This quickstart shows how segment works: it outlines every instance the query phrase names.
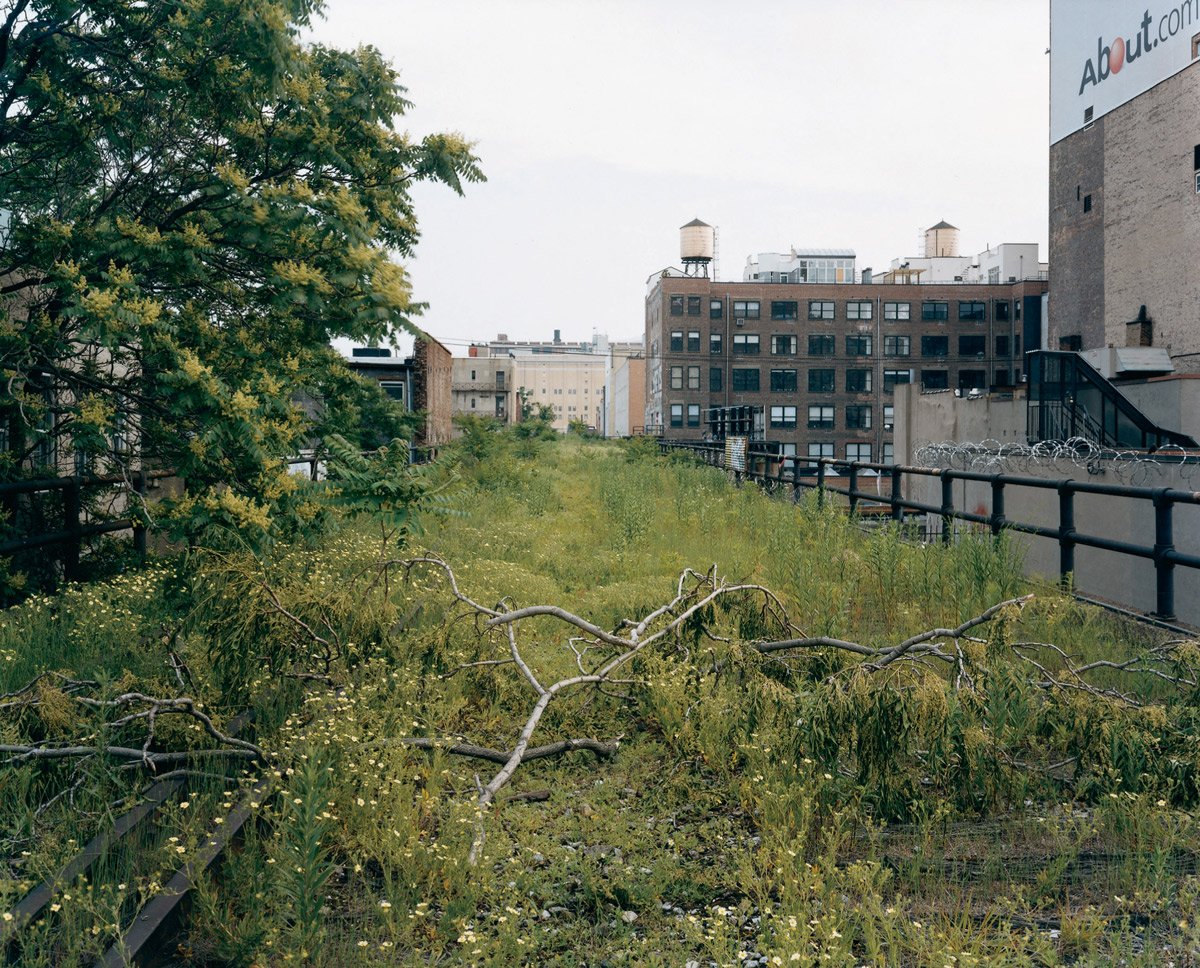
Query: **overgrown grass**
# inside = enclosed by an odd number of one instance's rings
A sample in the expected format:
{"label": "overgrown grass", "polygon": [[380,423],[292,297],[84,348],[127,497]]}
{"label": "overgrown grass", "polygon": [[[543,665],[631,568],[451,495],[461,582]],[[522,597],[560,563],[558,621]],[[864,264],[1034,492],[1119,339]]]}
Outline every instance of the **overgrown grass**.
{"label": "overgrown grass", "polygon": [[[583,690],[549,706],[534,743],[570,737],[622,738],[619,756],[601,762],[582,752],[526,763],[481,818],[474,795],[496,767],[449,754],[454,739],[511,750],[532,698],[510,665],[460,666],[495,659],[500,641],[454,614],[444,583],[430,570],[377,570],[378,534],[365,526],[333,534],[322,549],[290,548],[265,563],[228,555],[29,603],[3,617],[5,692],[46,667],[169,683],[159,625],[179,644],[196,684],[222,713],[253,702],[263,710],[257,733],[286,792],[264,803],[238,851],[201,885],[186,946],[188,963],[366,965],[792,964],[915,965],[1195,964],[1200,960],[1196,724],[1200,697],[1153,674],[1101,670],[1090,691],[1049,683],[1013,649],[1024,642],[1049,676],[1065,669],[1058,647],[1076,664],[1141,654],[1162,638],[1040,587],[1031,603],[1004,611],[961,645],[965,685],[945,663],[900,662],[873,674],[859,657],[830,646],[765,657],[746,643],[780,634],[756,601],[739,597],[692,624],[667,647],[640,656],[620,689]],[[838,511],[731,489],[719,472],[601,443],[527,441],[515,448],[481,437],[482,454],[461,463],[469,518],[428,521],[425,537],[403,553],[434,552],[452,565],[462,589],[479,603],[557,604],[608,630],[670,601],[685,566],[771,587],[802,632],[881,648],[933,627],[950,627],[1023,592],[1019,539],[972,536],[951,545],[915,545],[893,526],[867,530]],[[234,770],[189,784],[188,808],[169,807],[158,830],[61,908],[62,929],[29,943],[29,964],[69,964],[91,946],[88,910],[102,908],[104,925],[120,925],[164,877],[161,870],[199,845],[209,813],[233,802],[249,779]],[[5,900],[70,853],[70,842],[129,781],[105,777],[82,794],[87,823],[63,803],[34,821],[28,790],[53,783],[54,769],[25,767],[0,775],[0,804],[15,820]],[[517,630],[526,659],[544,682],[572,673],[571,630],[549,617],[528,617]],[[338,645],[327,669],[342,691],[283,677],[321,650],[295,619]],[[1194,642],[1171,651],[1183,671],[1198,655]],[[410,736],[443,741],[428,752],[397,742]],[[481,824],[486,836],[480,863],[466,863]],[[113,614],[97,643],[80,629]],[[543,790],[544,802],[505,801],[506,796]],[[6,728],[13,736],[33,728],[28,718]],[[295,620],[271,608],[268,588]]]}

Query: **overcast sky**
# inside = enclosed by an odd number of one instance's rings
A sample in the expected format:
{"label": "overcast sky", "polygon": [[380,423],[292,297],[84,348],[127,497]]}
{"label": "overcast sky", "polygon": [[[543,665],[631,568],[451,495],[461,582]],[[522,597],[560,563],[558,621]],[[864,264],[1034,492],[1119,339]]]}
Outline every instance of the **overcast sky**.
{"label": "overcast sky", "polygon": [[374,44],[397,66],[414,107],[397,125],[415,135],[454,129],[475,140],[488,183],[469,187],[463,199],[441,186],[419,186],[416,193],[422,237],[410,267],[416,298],[432,304],[421,325],[462,356],[467,343],[505,333],[511,338],[585,340],[598,331],[618,340],[641,335],[646,278],[666,265],[678,265],[679,227],[696,216],[719,228],[719,279],[740,279],[747,255],[791,247],[854,248],[859,268],[885,268],[894,257],[918,255],[922,229],[944,219],[958,227],[964,255],[1001,242],[1038,242],[1046,260],[1048,153],[1048,1],[1044,0],[766,0],[753,4],[693,0],[330,0],[312,38],[339,47]]}

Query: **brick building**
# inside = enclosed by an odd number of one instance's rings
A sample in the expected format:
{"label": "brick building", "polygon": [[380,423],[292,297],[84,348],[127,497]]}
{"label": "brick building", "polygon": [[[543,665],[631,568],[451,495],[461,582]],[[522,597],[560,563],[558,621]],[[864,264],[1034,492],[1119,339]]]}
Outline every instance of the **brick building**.
{"label": "brick building", "polygon": [[1050,263],[1055,285],[1049,297],[1048,348],[1086,350],[1110,347],[1155,347],[1166,351],[1176,372],[1200,373],[1200,138],[1200,4],[1194,0],[1146,5],[1143,0],[1101,3],[1053,0],[1051,7]]}
{"label": "brick building", "polygon": [[411,409],[426,412],[425,423],[412,442],[415,455],[418,450],[433,451],[452,438],[452,359],[450,351],[433,337],[422,332],[413,341],[413,352],[411,357],[393,356],[391,349],[384,347],[354,347],[349,351],[348,365],[358,375],[375,381],[386,394]]}
{"label": "brick building", "polygon": [[900,284],[812,283],[755,281],[727,282],[668,271],[650,278],[645,306],[646,422],[670,438],[697,439],[720,433],[711,421],[715,409],[742,406],[761,408],[763,435],[787,454],[885,461],[893,459],[892,396],[896,384],[917,383],[928,389],[981,390],[1013,388],[1023,377],[1023,351],[1040,346],[1044,278],[1000,283]]}

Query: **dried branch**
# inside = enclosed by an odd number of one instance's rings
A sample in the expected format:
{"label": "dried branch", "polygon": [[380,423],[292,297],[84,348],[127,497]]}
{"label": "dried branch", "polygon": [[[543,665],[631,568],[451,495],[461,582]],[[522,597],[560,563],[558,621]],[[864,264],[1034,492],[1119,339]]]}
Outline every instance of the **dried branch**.
{"label": "dried branch", "polygon": [[[439,749],[447,753],[505,764],[512,758],[512,752],[492,749],[462,742],[448,744],[444,741],[423,737],[401,737],[363,744],[363,748],[396,745],[400,745],[429,750]],[[526,750],[522,758],[523,762],[553,756],[577,750],[591,751],[602,758],[614,757],[619,749],[620,737],[608,743],[586,737],[559,741]]]}

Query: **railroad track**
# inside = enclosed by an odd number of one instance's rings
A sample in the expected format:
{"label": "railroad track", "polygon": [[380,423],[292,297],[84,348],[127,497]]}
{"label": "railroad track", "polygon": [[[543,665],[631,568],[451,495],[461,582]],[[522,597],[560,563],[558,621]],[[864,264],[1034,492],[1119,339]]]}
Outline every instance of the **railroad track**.
{"label": "railroad track", "polygon": [[[273,794],[279,781],[273,770],[261,767],[256,778],[226,813],[209,819],[202,843],[185,864],[173,871],[163,888],[126,919],[121,933],[94,963],[95,968],[120,968],[169,961],[168,952],[185,919],[182,905],[200,877],[218,861],[257,810]],[[0,919],[0,953],[9,964],[21,964],[23,934],[37,921],[54,917],[58,906],[52,902],[92,873],[98,862],[155,817],[157,811],[177,797],[186,782],[182,776],[156,782],[143,792],[139,803],[117,818],[108,828],[100,832],[54,874],[40,883]],[[248,710],[230,722],[230,734],[236,737],[254,718],[254,710]]]}

